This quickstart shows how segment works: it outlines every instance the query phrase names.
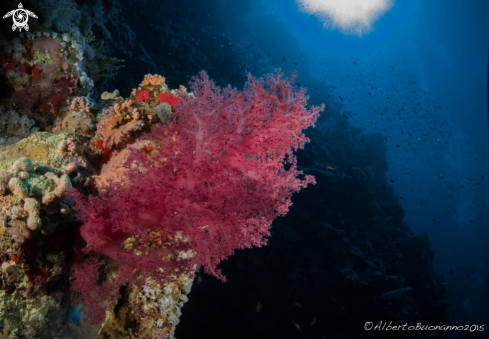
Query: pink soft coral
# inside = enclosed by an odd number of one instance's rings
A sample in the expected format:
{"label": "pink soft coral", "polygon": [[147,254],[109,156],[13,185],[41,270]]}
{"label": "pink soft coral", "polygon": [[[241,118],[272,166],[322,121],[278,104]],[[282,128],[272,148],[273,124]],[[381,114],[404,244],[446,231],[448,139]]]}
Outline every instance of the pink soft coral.
{"label": "pink soft coral", "polygon": [[[219,89],[203,71],[198,78],[193,78],[192,95],[180,93],[180,103],[175,106],[175,119],[156,127],[143,137],[156,145],[151,154],[133,147],[125,165],[129,181],[123,185],[111,184],[105,190],[108,194],[104,198],[90,197],[87,201],[78,192],[73,194],[84,222],[79,232],[86,243],[85,255],[100,254],[117,261],[119,270],[114,287],[126,282],[141,284],[148,275],[167,281],[174,278],[177,272],[193,272],[203,265],[207,272],[225,280],[216,266],[237,249],[264,245],[272,222],[277,216],[287,214],[292,194],[315,180],[310,175],[300,179],[293,150],[304,146],[308,140],[301,131],[314,124],[321,108],[313,107],[309,112],[305,107],[307,98],[303,89],[297,92],[291,84],[294,77],[283,79],[279,71],[260,80],[249,76],[244,92],[229,88]],[[76,273],[77,285],[88,305],[97,306],[98,293],[93,278],[83,272],[79,263]],[[84,262],[84,269],[97,262]]]}

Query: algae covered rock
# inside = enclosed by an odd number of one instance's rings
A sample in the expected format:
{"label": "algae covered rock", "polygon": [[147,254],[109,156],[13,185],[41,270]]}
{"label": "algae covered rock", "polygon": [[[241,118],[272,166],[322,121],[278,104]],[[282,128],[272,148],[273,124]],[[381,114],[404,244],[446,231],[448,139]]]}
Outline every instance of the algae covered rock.
{"label": "algae covered rock", "polygon": [[[0,146],[0,206],[3,205],[0,219],[8,225],[7,233],[11,235],[15,241],[22,244],[25,239],[31,238],[32,232],[40,230],[44,234],[50,234],[54,231],[57,219],[61,219],[67,215],[71,209],[71,201],[65,199],[66,190],[72,186],[72,180],[79,184],[85,185],[90,182],[89,174],[94,172],[87,160],[78,151],[83,154],[83,147],[75,147],[76,151],[60,150],[59,144],[67,141],[73,145],[81,144],[87,139],[79,135],[59,134],[55,135],[45,132],[37,132],[13,145]],[[45,215],[47,221],[43,222],[41,215]]]}
{"label": "algae covered rock", "polygon": [[59,303],[52,297],[45,295],[38,297],[30,297],[17,292],[12,293],[8,293],[4,290],[0,290],[0,321],[4,326],[4,334],[6,324],[8,327],[9,334],[8,338],[36,338],[38,333],[43,329],[47,320],[47,315],[49,311],[60,309]]}
{"label": "algae covered rock", "polygon": [[28,136],[32,133],[36,132],[40,129],[38,127],[34,127],[35,121],[31,119],[24,115],[22,116],[14,110],[7,110],[6,111],[4,107],[0,107],[0,145],[7,145],[15,143]]}
{"label": "algae covered rock", "polygon": [[[8,338],[39,338],[40,333],[45,333],[47,322],[55,330],[56,319],[64,319],[71,309],[70,296],[67,289],[71,271],[69,262],[70,248],[69,243],[72,231],[76,226],[76,219],[73,215],[73,202],[65,193],[75,183],[83,187],[95,171],[84,155],[84,146],[90,138],[75,134],[53,134],[45,132],[36,132],[12,145],[0,145],[0,249],[3,254],[0,258],[1,269],[0,276],[0,332],[8,333]],[[59,147],[64,141],[68,147]]]}
{"label": "algae covered rock", "polygon": [[40,166],[46,166],[56,168],[73,161],[78,162],[82,165],[88,165],[80,155],[62,153],[58,151],[58,145],[61,141],[71,138],[80,144],[85,141],[86,137],[76,134],[53,134],[46,132],[37,132],[27,137],[12,145],[0,145],[0,169],[9,169],[15,161],[20,158],[26,157]]}

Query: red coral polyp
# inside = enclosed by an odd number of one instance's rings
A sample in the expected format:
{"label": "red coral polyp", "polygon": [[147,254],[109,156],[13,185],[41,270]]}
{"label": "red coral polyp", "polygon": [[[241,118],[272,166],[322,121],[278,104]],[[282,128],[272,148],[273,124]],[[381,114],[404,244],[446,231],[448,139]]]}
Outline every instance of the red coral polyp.
{"label": "red coral polyp", "polygon": [[144,150],[145,148],[146,153],[150,153],[153,149],[150,145],[144,145]]}
{"label": "red coral polyp", "polygon": [[31,76],[32,80],[39,80],[41,78],[39,68],[38,70],[37,66],[34,66],[32,70]]}
{"label": "red coral polyp", "polygon": [[179,101],[179,99],[175,96],[174,96],[169,93],[165,92],[161,92],[158,96],[160,101],[160,103],[167,103],[172,107],[174,107]]}
{"label": "red coral polyp", "polygon": [[112,155],[112,149],[109,144],[105,144],[100,140],[95,140],[97,141],[92,141],[92,145],[97,147],[98,148],[102,151],[102,156],[101,160],[102,164],[103,164],[107,163],[110,159]]}
{"label": "red coral polyp", "polygon": [[149,101],[151,99],[150,96],[150,90],[148,89],[141,91],[136,94],[136,100],[139,104],[140,103],[144,101]]}

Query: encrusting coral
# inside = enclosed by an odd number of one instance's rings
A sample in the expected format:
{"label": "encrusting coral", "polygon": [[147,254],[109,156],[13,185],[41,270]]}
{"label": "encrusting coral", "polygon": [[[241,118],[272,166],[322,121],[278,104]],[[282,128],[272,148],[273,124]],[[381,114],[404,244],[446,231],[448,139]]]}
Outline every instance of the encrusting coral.
{"label": "encrusting coral", "polygon": [[95,129],[95,119],[90,111],[90,107],[86,103],[88,100],[81,97],[75,97],[67,108],[61,111],[59,118],[55,120],[53,130],[52,128],[53,133],[78,133],[88,135]]}
{"label": "encrusting coral", "polygon": [[36,231],[40,229],[42,225],[42,222],[40,216],[40,208],[41,208],[40,204],[37,199],[31,198],[25,198],[24,200],[24,204],[23,208],[27,214],[27,219],[26,221],[28,229],[32,231]]}
{"label": "encrusting coral", "polygon": [[132,286],[127,287],[124,292],[124,297],[127,298],[127,302],[122,304],[116,309],[109,309],[101,330],[100,334],[103,338],[110,339],[115,339],[128,337],[130,333],[139,338],[173,338],[176,326],[180,321],[181,309],[188,300],[187,294],[190,292],[193,280],[187,273],[183,273],[173,282],[169,282],[163,286],[149,276],[142,287]]}
{"label": "encrusting coral", "polygon": [[135,140],[142,132],[147,131],[155,124],[161,121],[166,122],[171,112],[171,107],[176,105],[179,101],[175,91],[170,91],[165,83],[165,78],[161,76],[148,74],[144,78],[138,89],[134,89],[128,99],[124,100],[118,96],[112,106],[104,111],[101,118],[98,123],[97,132],[97,136],[101,143],[100,148],[108,147],[112,149],[122,149],[127,144]]}
{"label": "encrusting coral", "polygon": [[21,115],[17,112],[13,110],[7,110],[3,107],[0,106],[0,145],[4,144],[5,145],[12,144],[29,135],[38,131],[39,127],[34,126],[36,122],[25,115]]}
{"label": "encrusting coral", "polygon": [[[9,322],[9,338],[37,338],[40,333],[44,332],[46,323],[54,324],[56,317],[64,318],[71,308],[69,296],[65,291],[70,275],[71,267],[68,261],[70,250],[68,245],[75,222],[72,214],[73,203],[65,193],[73,182],[79,190],[89,192],[92,181],[91,177],[95,172],[84,156],[69,150],[67,140],[71,139],[80,144],[87,143],[89,138],[75,134],[54,134],[43,132],[37,132],[14,144],[0,146],[0,261],[2,269],[0,273],[1,294],[0,313],[0,325]],[[45,288],[45,284],[50,284],[57,292]]]}
{"label": "encrusting coral", "polygon": [[104,100],[110,100],[114,99],[118,97],[120,93],[119,94],[119,90],[115,89],[112,93],[106,91],[101,94],[101,99]]}
{"label": "encrusting coral", "polygon": [[95,154],[90,152],[90,147],[81,146],[77,147],[76,145],[86,145],[91,138],[80,134],[65,133],[55,134],[44,132],[37,132],[27,137],[12,145],[0,145],[0,169],[8,170],[16,160],[22,157],[28,158],[39,167],[61,168],[70,163],[74,162],[90,176],[95,172],[93,165],[88,159],[94,158]]}
{"label": "encrusting coral", "polygon": [[[62,202],[65,197],[66,190],[72,186],[69,178],[67,174],[62,174],[59,170],[48,168],[44,166],[36,167],[29,158],[21,158],[16,160],[8,171],[4,170],[0,170],[0,187],[2,195],[12,194],[11,201],[16,205],[3,218],[11,227],[6,230],[13,237],[16,242],[23,243],[26,238],[30,238],[33,232],[40,230],[42,227],[42,221],[40,217],[41,208],[41,204],[47,206]],[[49,234],[54,231],[54,227],[43,227],[43,234]],[[8,178],[8,185],[5,184]]]}
{"label": "encrusting coral", "polygon": [[6,101],[7,109],[15,110],[21,115],[26,116],[35,122],[40,130],[50,130],[54,121],[68,106],[65,100],[74,95],[88,94],[93,87],[93,83],[84,70],[82,61],[85,45],[82,38],[77,35],[50,33],[39,33],[35,35],[28,32],[20,38],[15,39],[13,45],[4,49],[0,56],[1,61],[0,72],[4,74],[10,87],[10,98]]}

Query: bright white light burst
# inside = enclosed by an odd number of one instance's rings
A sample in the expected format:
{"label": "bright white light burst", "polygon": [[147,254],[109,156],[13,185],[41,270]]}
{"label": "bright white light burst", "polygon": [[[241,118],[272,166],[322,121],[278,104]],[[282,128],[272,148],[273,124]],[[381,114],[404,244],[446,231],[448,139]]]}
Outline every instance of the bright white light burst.
{"label": "bright white light burst", "polygon": [[383,14],[392,7],[392,0],[296,0],[301,9],[307,13],[318,16],[323,22],[326,28],[337,28],[345,33],[350,34],[362,35],[372,29],[372,24]]}

